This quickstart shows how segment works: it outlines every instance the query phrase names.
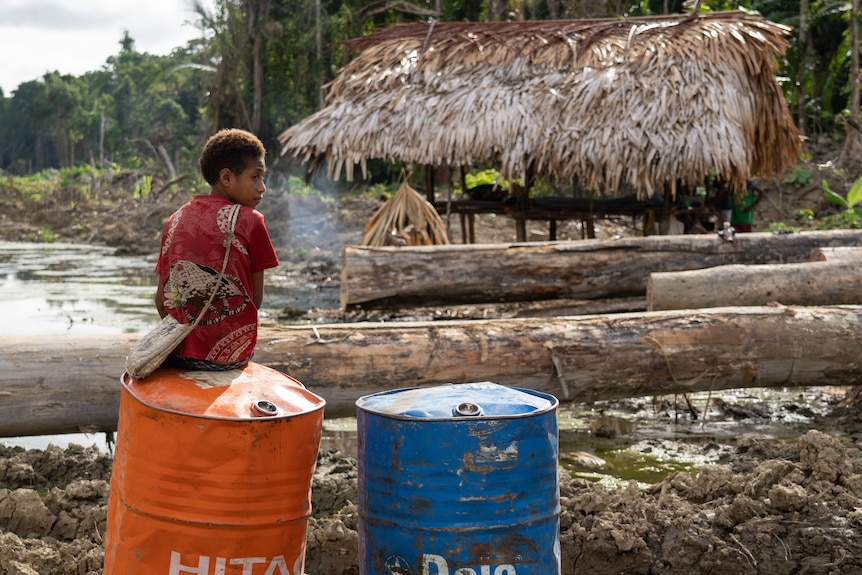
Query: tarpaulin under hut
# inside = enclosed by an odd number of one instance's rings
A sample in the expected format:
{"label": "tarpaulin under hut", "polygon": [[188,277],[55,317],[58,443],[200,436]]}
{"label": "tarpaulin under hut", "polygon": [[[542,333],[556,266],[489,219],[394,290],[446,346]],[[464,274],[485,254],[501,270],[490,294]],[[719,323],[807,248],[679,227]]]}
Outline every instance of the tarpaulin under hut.
{"label": "tarpaulin under hut", "polygon": [[369,158],[431,165],[492,165],[506,178],[550,175],[563,182],[574,178],[598,195],[614,196],[625,185],[647,199],[659,188],[674,197],[678,185],[696,187],[715,169],[736,189],[752,175],[772,175],[798,159],[801,140],[774,74],[777,58],[786,51],[789,28],[743,10],[692,15],[592,20],[505,22],[439,22],[398,24],[347,43],[357,55],[329,85],[324,108],[279,135],[283,154],[292,155],[313,167],[324,161],[329,177],[353,179],[356,164],[365,172]]}

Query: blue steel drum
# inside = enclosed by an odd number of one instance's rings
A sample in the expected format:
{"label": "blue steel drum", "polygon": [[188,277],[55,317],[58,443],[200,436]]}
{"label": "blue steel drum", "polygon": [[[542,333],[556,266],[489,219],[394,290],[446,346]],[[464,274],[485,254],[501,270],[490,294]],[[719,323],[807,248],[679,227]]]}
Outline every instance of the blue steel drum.
{"label": "blue steel drum", "polygon": [[551,395],[485,382],[397,390],[361,397],[357,402],[359,496],[359,553],[360,575],[560,575],[557,399]]}

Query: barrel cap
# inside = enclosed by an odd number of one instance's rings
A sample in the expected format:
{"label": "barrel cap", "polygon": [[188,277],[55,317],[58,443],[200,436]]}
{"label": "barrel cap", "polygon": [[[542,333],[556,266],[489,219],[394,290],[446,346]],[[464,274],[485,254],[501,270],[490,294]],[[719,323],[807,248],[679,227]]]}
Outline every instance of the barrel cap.
{"label": "barrel cap", "polygon": [[361,410],[394,418],[413,419],[473,419],[509,417],[540,413],[557,408],[558,401],[554,396],[535,391],[505,386],[486,381],[482,382],[450,384],[394,390],[365,396],[356,401],[356,405]]}
{"label": "barrel cap", "polygon": [[135,379],[124,373],[122,384],[135,399],[155,409],[186,415],[229,420],[247,420],[291,417],[324,408],[325,400],[306,389],[303,384],[291,377],[280,372],[250,361],[246,366],[239,369],[224,371],[194,371],[161,367],[145,379]]}

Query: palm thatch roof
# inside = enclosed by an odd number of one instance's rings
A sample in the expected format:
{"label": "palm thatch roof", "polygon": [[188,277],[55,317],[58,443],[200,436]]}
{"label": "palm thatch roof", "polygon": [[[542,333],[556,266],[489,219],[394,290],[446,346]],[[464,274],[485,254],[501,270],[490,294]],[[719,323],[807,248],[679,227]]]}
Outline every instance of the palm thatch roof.
{"label": "palm thatch roof", "polygon": [[737,188],[750,176],[775,174],[798,159],[801,140],[774,74],[777,57],[786,51],[788,28],[751,13],[737,11],[695,15],[619,19],[483,23],[441,22],[400,24],[351,41],[348,47],[359,53],[331,82],[324,108],[279,135],[285,153],[314,166],[325,160],[330,178],[338,178],[343,170],[351,181],[357,163],[365,174],[367,160],[375,158],[434,165],[494,165],[505,178],[551,175],[563,181],[575,178],[598,194],[614,194],[626,183],[644,197],[652,196],[656,185],[674,194],[678,184],[697,186],[714,168]]}

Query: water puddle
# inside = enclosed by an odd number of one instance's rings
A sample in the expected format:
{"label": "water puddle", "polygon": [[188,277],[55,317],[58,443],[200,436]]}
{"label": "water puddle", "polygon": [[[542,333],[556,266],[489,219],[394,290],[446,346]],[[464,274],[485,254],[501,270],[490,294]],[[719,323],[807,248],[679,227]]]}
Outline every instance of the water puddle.
{"label": "water puddle", "polygon": [[[75,334],[100,334],[146,332],[159,320],[153,302],[155,290],[155,256],[117,256],[113,248],[63,243],[44,244],[36,243],[0,242],[0,316],[5,320],[0,326],[0,335]],[[310,283],[292,266],[283,265],[265,274],[265,303],[261,313],[263,317],[275,317],[287,305],[304,309],[315,307],[326,309],[339,307],[339,290]]]}
{"label": "water puddle", "polygon": [[0,326],[0,335],[34,335],[52,333],[97,334],[135,332],[148,329],[157,319],[153,303],[154,283],[153,262],[140,257],[113,256],[114,249],[70,244],[39,244],[0,242],[0,314],[5,320]]}
{"label": "water puddle", "polygon": [[[779,389],[757,388],[722,391],[721,396],[723,403],[707,392],[689,394],[686,403],[682,397],[651,397],[599,402],[588,409],[583,406],[562,406],[559,411],[560,445],[560,462],[575,476],[613,486],[630,481],[643,485],[656,483],[669,474],[678,471],[693,471],[707,464],[728,463],[734,458],[740,441],[763,440],[780,441],[793,439],[820,425],[818,417],[828,415],[847,389],[814,387],[798,389]],[[726,404],[763,415],[742,418],[729,415],[721,406]]]}

